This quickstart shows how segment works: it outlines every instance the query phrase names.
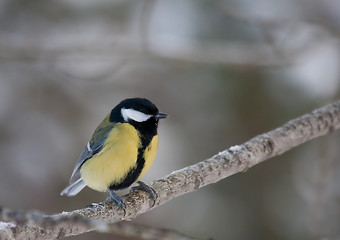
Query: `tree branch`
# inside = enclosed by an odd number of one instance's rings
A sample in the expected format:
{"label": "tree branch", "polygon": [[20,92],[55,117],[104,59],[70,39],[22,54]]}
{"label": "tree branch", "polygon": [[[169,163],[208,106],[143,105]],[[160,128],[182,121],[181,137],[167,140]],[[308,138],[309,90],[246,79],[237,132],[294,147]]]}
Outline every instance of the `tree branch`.
{"label": "tree branch", "polygon": [[[1,210],[0,220],[7,221],[15,221],[17,225],[10,225],[0,228],[0,238],[6,233],[10,232],[14,237],[23,236],[26,238],[34,238],[38,239],[55,238],[62,236],[76,235],[93,230],[98,228],[98,221],[111,222],[116,222],[121,220],[134,218],[140,214],[167,202],[176,197],[187,193],[195,191],[202,187],[219,181],[236,173],[243,172],[257,164],[275,156],[277,156],[293,148],[317,137],[325,135],[332,132],[340,127],[340,100],[334,103],[321,108],[290,121],[282,126],[265,134],[259,135],[240,145],[232,147],[215,155],[208,159],[174,172],[164,178],[154,181],[151,185],[157,193],[158,197],[154,206],[152,201],[147,193],[142,191],[136,191],[121,197],[126,205],[126,215],[114,205],[107,203],[92,204],[91,206],[81,209],[48,216],[39,214],[40,220],[31,225],[27,224],[20,224],[20,219],[4,217]],[[74,217],[79,215],[85,218]],[[45,219],[50,224],[45,224]]]}
{"label": "tree branch", "polygon": [[154,239],[171,240],[171,239],[194,240],[196,239],[168,229],[151,227],[130,222],[119,222],[112,224],[107,223],[107,222],[84,217],[77,214],[71,215],[65,215],[61,214],[49,216],[37,212],[19,211],[0,208],[0,219],[1,219],[7,222],[0,222],[0,239],[39,239],[62,238],[67,234],[64,230],[72,226],[73,231],[80,232],[78,233],[94,230],[107,233],[112,233],[118,236],[123,236],[129,238],[143,239],[147,240]]}

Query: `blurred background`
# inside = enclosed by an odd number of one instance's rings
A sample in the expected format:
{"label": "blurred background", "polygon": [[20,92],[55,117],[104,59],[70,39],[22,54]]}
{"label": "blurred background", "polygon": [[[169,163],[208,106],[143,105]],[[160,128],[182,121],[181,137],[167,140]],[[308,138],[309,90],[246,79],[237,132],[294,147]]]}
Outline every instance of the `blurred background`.
{"label": "blurred background", "polygon": [[[104,200],[108,195],[86,189],[73,198],[59,196],[61,190],[67,185],[75,163],[97,125],[118,102],[125,98],[138,96],[148,98],[170,117],[160,123],[160,145],[156,161],[143,180],[147,182],[163,177],[173,171],[198,162],[234,145],[240,144],[257,135],[275,128],[287,121],[338,99],[340,83],[339,74],[340,2],[336,0],[220,0],[213,1],[181,0],[141,0],[137,1],[109,0],[35,0],[29,1],[1,0],[0,8],[0,206],[16,209],[39,210],[49,214],[81,208],[91,203]],[[314,140],[235,176],[181,197],[140,216],[133,221],[148,225],[173,229],[185,234],[204,239],[332,239],[340,237],[340,175],[339,148],[340,134],[336,132],[331,135]],[[112,235],[89,233],[69,239],[112,239]]]}

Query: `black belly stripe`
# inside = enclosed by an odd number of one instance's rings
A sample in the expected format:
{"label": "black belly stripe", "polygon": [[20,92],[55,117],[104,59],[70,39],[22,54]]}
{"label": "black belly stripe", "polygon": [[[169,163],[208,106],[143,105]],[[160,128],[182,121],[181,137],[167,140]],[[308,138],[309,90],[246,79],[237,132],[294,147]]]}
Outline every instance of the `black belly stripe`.
{"label": "black belly stripe", "polygon": [[145,124],[142,129],[139,125],[135,126],[139,133],[141,137],[141,146],[138,150],[137,162],[136,166],[129,171],[124,179],[124,180],[119,183],[115,182],[108,187],[112,190],[119,190],[127,188],[131,185],[137,180],[141,173],[144,167],[145,163],[144,154],[147,147],[148,147],[152,140],[155,135],[157,135],[157,127],[156,125],[154,129],[147,128],[146,129]]}
{"label": "black belly stripe", "polygon": [[134,183],[138,178],[141,173],[143,168],[144,168],[145,162],[144,155],[143,157],[146,148],[144,147],[142,147],[138,149],[138,152],[137,163],[136,167],[130,170],[124,179],[121,183],[115,183],[111,184],[109,188],[112,190],[119,190],[124,189],[128,187]]}

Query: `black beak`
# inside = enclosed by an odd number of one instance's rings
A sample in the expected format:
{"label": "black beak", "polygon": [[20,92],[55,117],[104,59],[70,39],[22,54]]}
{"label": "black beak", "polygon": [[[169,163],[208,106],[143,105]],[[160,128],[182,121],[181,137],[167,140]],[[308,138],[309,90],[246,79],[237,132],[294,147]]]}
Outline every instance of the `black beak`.
{"label": "black beak", "polygon": [[157,119],[161,119],[166,118],[169,116],[167,114],[163,113],[159,113],[155,115],[156,120]]}

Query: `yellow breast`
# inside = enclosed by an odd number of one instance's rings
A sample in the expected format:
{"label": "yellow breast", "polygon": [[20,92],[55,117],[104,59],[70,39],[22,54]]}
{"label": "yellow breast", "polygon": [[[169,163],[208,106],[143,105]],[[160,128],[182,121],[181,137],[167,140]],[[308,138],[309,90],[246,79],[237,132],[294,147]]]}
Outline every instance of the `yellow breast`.
{"label": "yellow breast", "polygon": [[[80,170],[83,181],[91,188],[98,191],[106,191],[111,183],[119,183],[123,181],[129,171],[136,166],[136,164],[138,153],[138,149],[141,143],[137,130],[131,125],[127,123],[118,123],[109,135],[103,148],[99,153],[84,163]],[[154,159],[156,151],[153,153],[152,147],[151,151],[145,152],[147,159],[152,156]],[[144,166],[149,169],[153,160]],[[144,168],[142,173],[147,171]]]}

